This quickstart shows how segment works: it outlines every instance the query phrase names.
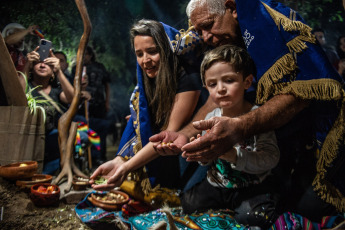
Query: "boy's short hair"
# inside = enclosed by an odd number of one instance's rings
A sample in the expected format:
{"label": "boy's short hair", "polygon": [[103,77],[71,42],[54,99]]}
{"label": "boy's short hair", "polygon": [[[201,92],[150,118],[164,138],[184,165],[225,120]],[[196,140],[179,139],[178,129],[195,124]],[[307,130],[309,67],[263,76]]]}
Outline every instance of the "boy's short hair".
{"label": "boy's short hair", "polygon": [[214,64],[219,62],[223,62],[231,64],[236,71],[242,73],[244,79],[252,73],[255,78],[256,74],[256,69],[254,61],[246,50],[240,47],[232,45],[223,45],[207,52],[203,59],[201,66],[201,78],[204,85],[205,85],[205,72]]}

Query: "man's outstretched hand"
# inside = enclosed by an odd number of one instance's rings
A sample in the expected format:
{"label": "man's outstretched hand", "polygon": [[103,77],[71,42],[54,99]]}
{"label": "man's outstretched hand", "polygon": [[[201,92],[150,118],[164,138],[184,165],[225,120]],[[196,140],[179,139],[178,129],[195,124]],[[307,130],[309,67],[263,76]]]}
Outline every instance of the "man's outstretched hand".
{"label": "man's outstretched hand", "polygon": [[194,161],[207,162],[215,159],[229,150],[240,140],[242,139],[242,131],[239,127],[240,122],[236,122],[240,120],[236,118],[222,117],[213,117],[212,119],[193,122],[194,129],[203,130],[209,130],[205,135],[198,138],[182,147],[182,151],[184,151],[182,155],[183,157],[187,158],[187,161]]}
{"label": "man's outstretched hand", "polygon": [[182,152],[181,149],[186,143],[188,143],[189,138],[183,134],[181,133],[169,131],[163,131],[151,137],[150,138],[149,140],[154,143],[153,146],[158,153],[163,156],[174,155],[180,154]]}

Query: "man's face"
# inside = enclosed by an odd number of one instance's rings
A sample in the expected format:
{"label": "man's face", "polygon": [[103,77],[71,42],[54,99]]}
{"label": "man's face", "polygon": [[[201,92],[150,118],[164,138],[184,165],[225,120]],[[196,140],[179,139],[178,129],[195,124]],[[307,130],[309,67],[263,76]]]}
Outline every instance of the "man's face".
{"label": "man's face", "polygon": [[[205,43],[211,46],[216,47],[226,44],[238,45],[242,43],[241,42],[242,37],[240,33],[239,25],[237,19],[237,12],[234,5],[231,7],[227,7],[224,15],[209,14],[207,4],[197,7],[191,14],[191,22],[194,26],[199,35],[201,35]],[[226,2],[234,2],[230,0]]]}

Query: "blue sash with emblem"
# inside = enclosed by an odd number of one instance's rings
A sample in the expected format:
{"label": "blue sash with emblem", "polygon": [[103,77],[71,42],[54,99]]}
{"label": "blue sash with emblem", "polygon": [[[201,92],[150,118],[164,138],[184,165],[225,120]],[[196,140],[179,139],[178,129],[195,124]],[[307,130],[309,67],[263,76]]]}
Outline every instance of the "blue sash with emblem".
{"label": "blue sash with emblem", "polygon": [[315,131],[314,137],[317,144],[317,174],[313,181],[314,188],[321,198],[337,207],[341,211],[345,211],[345,189],[344,176],[334,176],[334,174],[343,174],[344,163],[345,113],[344,81],[331,64],[311,33],[311,28],[305,24],[301,17],[293,10],[279,3],[268,0],[236,0],[236,6],[240,28],[248,51],[257,65],[257,104],[263,104],[274,95],[283,94],[292,94],[301,99],[310,100],[312,104],[320,107],[327,102],[327,109],[318,109],[311,119],[313,119]]}

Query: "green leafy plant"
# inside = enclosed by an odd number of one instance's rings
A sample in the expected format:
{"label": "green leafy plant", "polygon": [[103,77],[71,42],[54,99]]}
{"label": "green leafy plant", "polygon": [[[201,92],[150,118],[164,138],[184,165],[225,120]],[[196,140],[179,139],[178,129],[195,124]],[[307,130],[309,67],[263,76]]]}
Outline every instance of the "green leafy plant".
{"label": "green leafy plant", "polygon": [[38,99],[38,97],[34,97],[32,94],[33,91],[39,87],[41,87],[41,85],[39,85],[33,88],[31,88],[28,84],[27,78],[24,73],[20,72],[19,72],[25,80],[25,94],[28,102],[28,106],[32,114],[36,115],[37,111],[37,110],[41,110],[43,115],[43,119],[44,123],[46,119],[46,114],[44,108],[39,104],[45,104],[49,105],[50,104],[49,100]]}

